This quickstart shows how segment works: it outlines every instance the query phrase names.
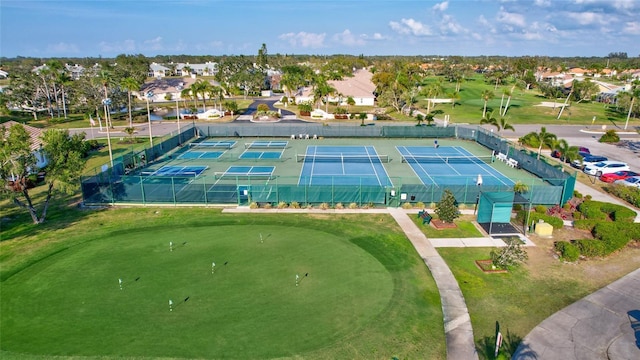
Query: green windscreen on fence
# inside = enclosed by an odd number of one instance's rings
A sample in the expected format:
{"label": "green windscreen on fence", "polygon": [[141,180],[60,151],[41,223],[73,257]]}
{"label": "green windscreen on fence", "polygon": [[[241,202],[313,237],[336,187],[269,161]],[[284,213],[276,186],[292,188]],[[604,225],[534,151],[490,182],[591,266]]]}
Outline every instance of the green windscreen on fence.
{"label": "green windscreen on fence", "polygon": [[481,192],[477,212],[477,222],[481,224],[488,223],[509,223],[511,218],[511,214],[513,206],[514,192]]}

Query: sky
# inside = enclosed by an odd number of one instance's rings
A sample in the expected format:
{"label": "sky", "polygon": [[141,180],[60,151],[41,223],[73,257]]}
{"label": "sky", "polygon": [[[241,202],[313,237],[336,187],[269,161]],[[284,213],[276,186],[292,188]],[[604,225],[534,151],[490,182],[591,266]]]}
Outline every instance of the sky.
{"label": "sky", "polygon": [[167,55],[256,55],[262,44],[266,44],[269,54],[364,55],[558,56],[562,57],[585,56],[605,57],[612,52],[626,52],[629,57],[640,56],[640,0],[451,0],[443,1],[409,0],[108,0],[40,1],[32,0],[0,0],[0,57],[114,57],[120,54]]}

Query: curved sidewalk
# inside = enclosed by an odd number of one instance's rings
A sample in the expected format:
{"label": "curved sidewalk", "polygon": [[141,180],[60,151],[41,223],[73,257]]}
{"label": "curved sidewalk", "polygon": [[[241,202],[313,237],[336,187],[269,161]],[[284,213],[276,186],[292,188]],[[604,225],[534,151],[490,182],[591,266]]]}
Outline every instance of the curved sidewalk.
{"label": "curved sidewalk", "polygon": [[473,336],[473,330],[465,300],[457,281],[445,262],[422,232],[409,217],[405,210],[396,208],[389,208],[389,212],[402,229],[430,270],[435,281],[440,294],[444,319],[444,325],[446,338],[447,358],[452,360],[465,359],[478,359]]}
{"label": "curved sidewalk", "polygon": [[619,360],[640,359],[640,268],[628,275],[572,304],[549,317],[537,326],[526,336],[514,355],[513,359],[576,360],[602,359]]}

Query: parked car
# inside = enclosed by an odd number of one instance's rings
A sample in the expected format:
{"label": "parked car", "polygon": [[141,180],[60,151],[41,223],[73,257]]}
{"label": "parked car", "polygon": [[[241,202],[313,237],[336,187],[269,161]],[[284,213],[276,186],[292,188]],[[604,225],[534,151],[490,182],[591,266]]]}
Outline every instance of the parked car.
{"label": "parked car", "polygon": [[[588,152],[589,149],[581,147],[580,149],[584,149],[588,151],[582,151],[583,150],[578,151],[578,155],[583,158],[591,154]],[[551,156],[555,158],[560,158],[562,157],[562,153],[560,151],[556,150],[554,150],[553,152],[552,150]],[[567,159],[564,160],[568,163],[570,161]]]}
{"label": "parked car", "polygon": [[623,180],[630,177],[636,176],[640,176],[640,174],[632,171],[630,171],[624,170],[626,171],[618,171],[613,173],[603,174],[600,178],[601,181],[609,183],[612,183],[617,180]]}
{"label": "parked car", "polygon": [[608,160],[609,159],[603,156],[592,155],[588,155],[583,157],[583,159],[579,159],[575,160],[571,163],[572,166],[579,169],[583,169],[584,167]]}
{"label": "parked car", "polygon": [[618,180],[614,181],[614,184],[629,186],[640,188],[640,176],[633,176],[635,177],[630,177],[623,180]]}
{"label": "parked car", "polygon": [[598,163],[586,166],[583,170],[586,174],[598,176],[609,173],[613,173],[619,171],[623,171],[630,170],[629,166],[626,163],[617,161],[603,161]]}

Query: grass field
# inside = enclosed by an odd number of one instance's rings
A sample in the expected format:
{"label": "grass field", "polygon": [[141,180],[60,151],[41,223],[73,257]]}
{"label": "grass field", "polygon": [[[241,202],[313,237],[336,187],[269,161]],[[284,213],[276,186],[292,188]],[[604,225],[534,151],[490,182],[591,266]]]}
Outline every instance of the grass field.
{"label": "grass field", "polygon": [[[1,356],[5,358],[34,358],[50,356],[212,358],[392,358],[445,358],[442,316],[437,289],[425,266],[389,216],[344,215],[331,219],[300,215],[224,215],[217,210],[189,209],[154,210],[146,209],[118,209],[88,213],[68,228],[51,229],[47,234],[20,236],[0,243],[2,272]],[[299,286],[295,287],[295,274],[302,276]],[[369,231],[373,222],[378,223],[376,232]],[[174,302],[173,311],[169,311],[169,298]],[[123,279],[123,290],[119,289],[118,278]],[[174,251],[169,250],[169,241],[174,241]],[[212,275],[212,261],[217,264]]]}

